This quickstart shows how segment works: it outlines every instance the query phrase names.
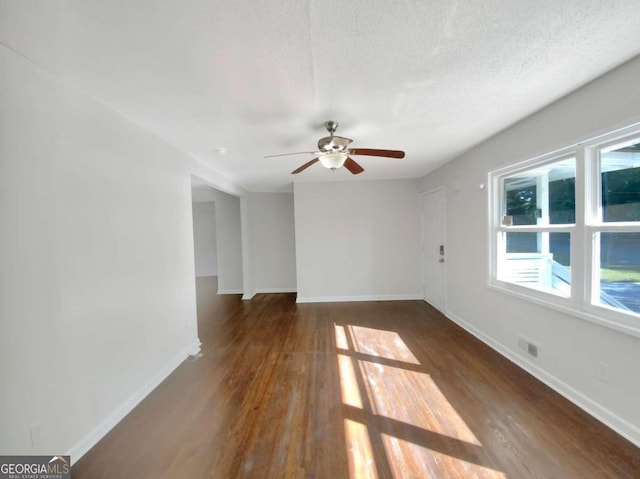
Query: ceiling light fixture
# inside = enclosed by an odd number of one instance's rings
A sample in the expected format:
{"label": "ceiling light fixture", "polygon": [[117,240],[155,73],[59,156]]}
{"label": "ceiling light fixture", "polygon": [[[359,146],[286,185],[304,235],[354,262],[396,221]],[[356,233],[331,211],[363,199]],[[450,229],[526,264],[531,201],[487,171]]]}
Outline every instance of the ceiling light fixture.
{"label": "ceiling light fixture", "polygon": [[333,170],[342,167],[347,158],[347,154],[339,152],[329,152],[331,153],[326,153],[319,156],[319,159],[321,163],[325,168]]}

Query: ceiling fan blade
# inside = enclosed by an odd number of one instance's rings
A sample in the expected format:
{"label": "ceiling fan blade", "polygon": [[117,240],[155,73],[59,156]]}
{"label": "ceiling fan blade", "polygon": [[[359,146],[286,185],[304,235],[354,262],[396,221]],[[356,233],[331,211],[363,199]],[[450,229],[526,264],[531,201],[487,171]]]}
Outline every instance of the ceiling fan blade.
{"label": "ceiling fan blade", "polygon": [[353,149],[348,149],[348,153],[352,155],[376,156],[380,157],[399,158],[404,158],[405,154],[405,151],[393,150],[371,149],[355,148],[351,148]]}
{"label": "ceiling fan blade", "polygon": [[348,156],[343,165],[343,166],[353,174],[355,175],[364,172],[364,168]]}
{"label": "ceiling fan blade", "polygon": [[320,160],[317,158],[315,158],[301,166],[292,172],[291,174],[297,174],[303,171],[314,164]]}
{"label": "ceiling fan blade", "polygon": [[264,158],[270,158],[277,157],[294,155],[309,154],[314,154],[318,152],[312,151],[306,151],[304,152],[299,152],[282,154],[278,154],[274,155],[264,156]]}

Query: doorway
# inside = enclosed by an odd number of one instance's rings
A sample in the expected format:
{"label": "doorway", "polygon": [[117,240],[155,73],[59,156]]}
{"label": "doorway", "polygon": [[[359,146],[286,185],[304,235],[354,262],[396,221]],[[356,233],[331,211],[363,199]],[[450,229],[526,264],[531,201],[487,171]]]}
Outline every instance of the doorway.
{"label": "doorway", "polygon": [[240,198],[219,190],[200,178],[191,176],[192,217],[194,250],[194,262],[196,297],[196,306],[198,314],[198,334],[203,343],[214,332],[219,311],[239,300],[243,290]]}
{"label": "doorway", "polygon": [[216,283],[215,288],[216,294],[243,294],[243,265],[240,198],[217,189],[197,177],[191,176],[192,206],[194,234],[194,257],[196,278],[214,278]]}
{"label": "doorway", "polygon": [[442,312],[446,312],[446,253],[445,234],[446,208],[445,191],[442,187],[422,195],[422,231],[423,239],[422,244],[423,288],[424,300]]}

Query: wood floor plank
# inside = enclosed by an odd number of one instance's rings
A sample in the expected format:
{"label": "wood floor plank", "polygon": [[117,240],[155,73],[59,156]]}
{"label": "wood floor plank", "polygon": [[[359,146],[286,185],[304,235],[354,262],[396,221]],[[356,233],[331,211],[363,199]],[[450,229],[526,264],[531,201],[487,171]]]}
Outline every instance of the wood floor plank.
{"label": "wood floor plank", "polygon": [[73,479],[128,478],[439,478],[639,478],[640,450],[472,336],[422,301],[313,304],[296,304],[294,294],[264,294],[243,302],[238,295],[217,296],[215,278],[197,279],[199,335],[203,345],[203,358],[185,362],[72,468]]}

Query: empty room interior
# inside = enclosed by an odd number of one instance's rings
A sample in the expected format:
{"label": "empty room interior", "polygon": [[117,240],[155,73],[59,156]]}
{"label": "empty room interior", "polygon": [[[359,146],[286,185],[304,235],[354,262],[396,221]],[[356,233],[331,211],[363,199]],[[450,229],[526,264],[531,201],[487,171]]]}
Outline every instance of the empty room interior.
{"label": "empty room interior", "polygon": [[31,2],[0,0],[0,456],[69,456],[73,478],[640,478],[640,18],[637,0],[439,2],[435,1],[240,0]]}

